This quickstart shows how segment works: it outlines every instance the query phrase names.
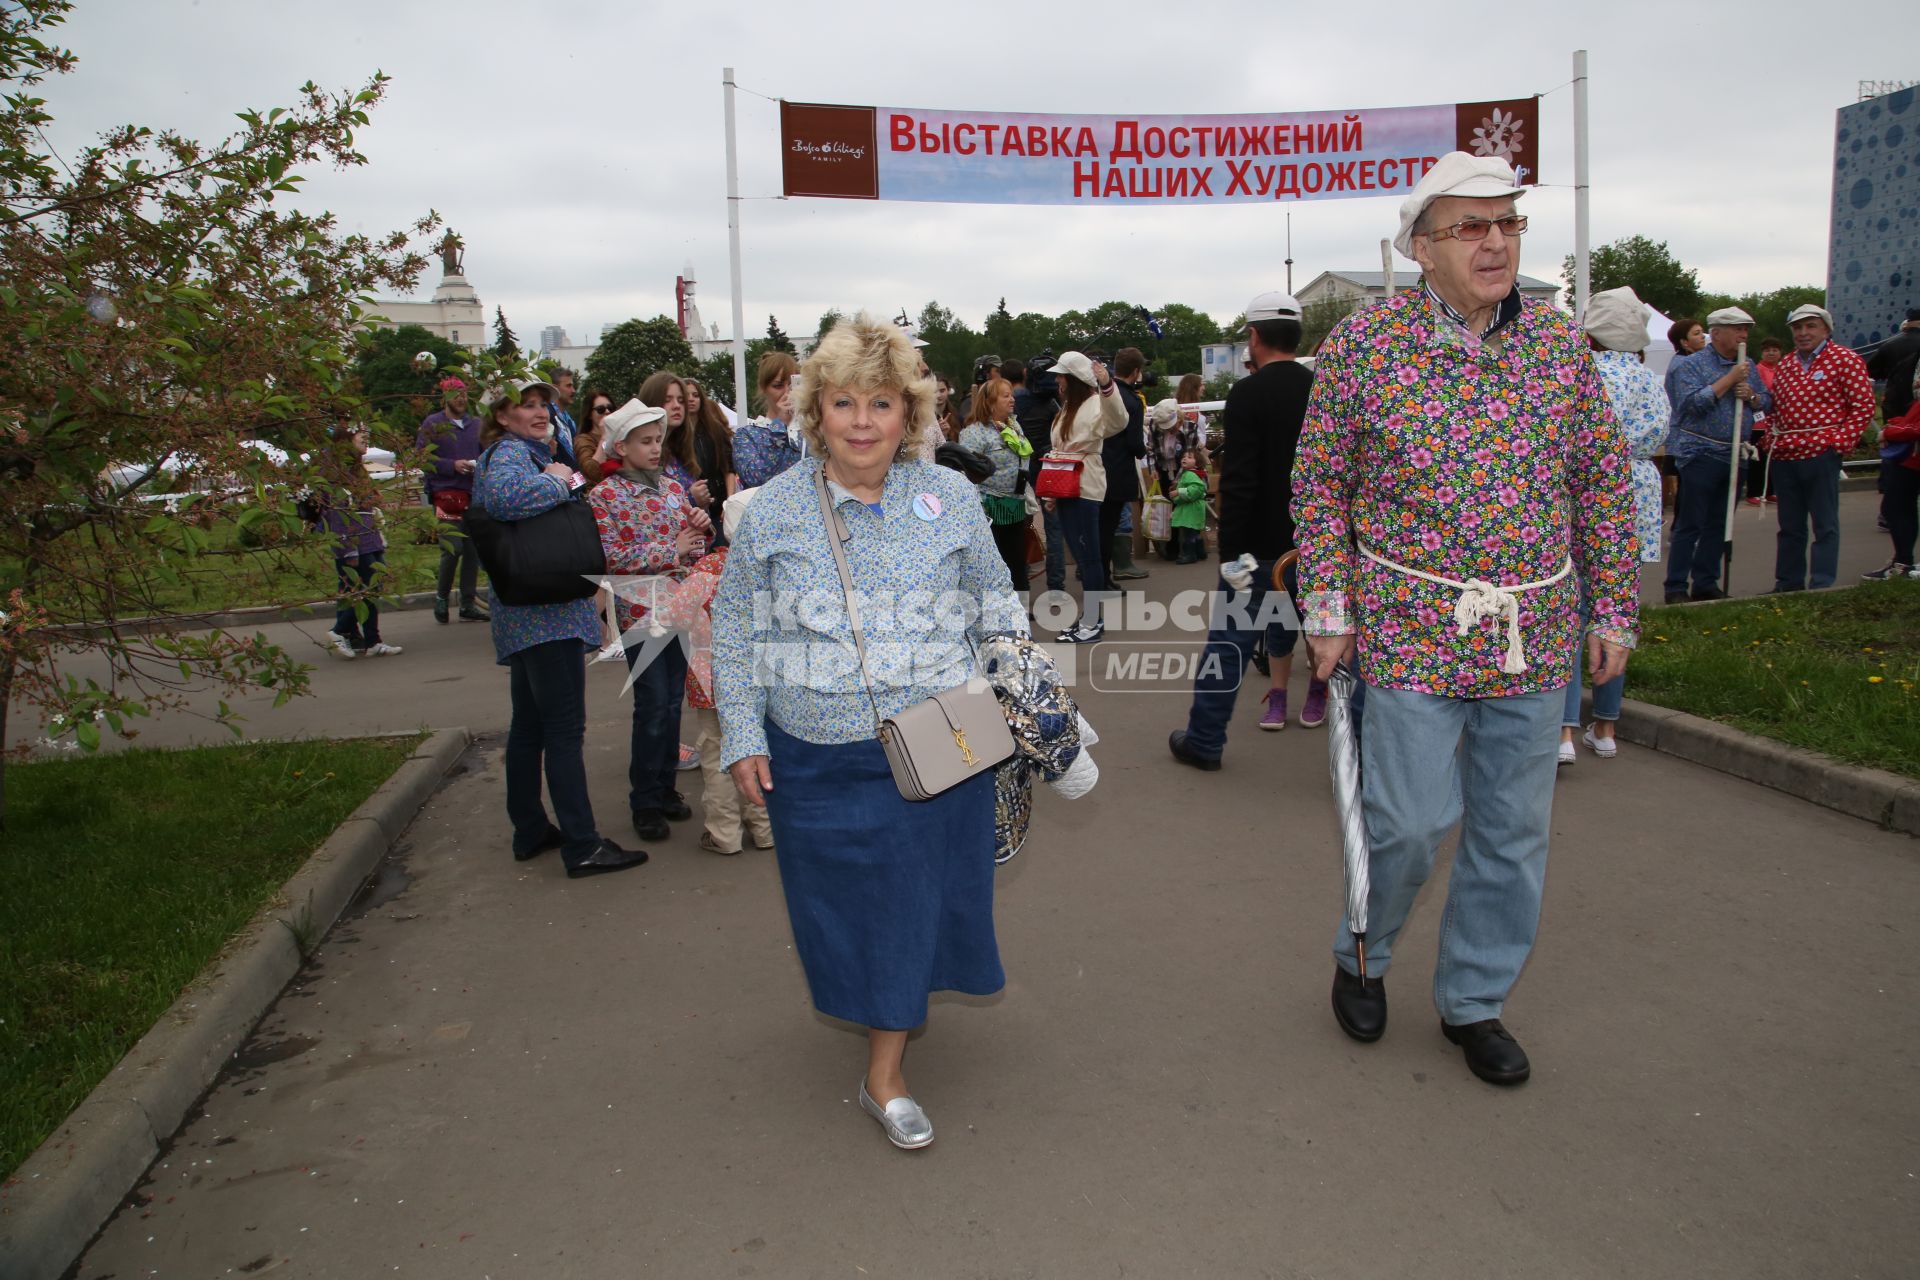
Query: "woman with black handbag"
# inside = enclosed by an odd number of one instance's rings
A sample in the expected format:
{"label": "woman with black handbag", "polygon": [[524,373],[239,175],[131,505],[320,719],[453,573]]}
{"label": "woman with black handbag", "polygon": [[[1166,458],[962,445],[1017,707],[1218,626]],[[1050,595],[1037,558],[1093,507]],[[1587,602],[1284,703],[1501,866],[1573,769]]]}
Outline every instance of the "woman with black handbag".
{"label": "woman with black handbag", "polygon": [[[558,847],[570,878],[628,869],[648,860],[645,851],[629,851],[599,835],[589,799],[584,764],[586,654],[600,641],[599,615],[590,583],[581,597],[546,603],[506,604],[501,592],[517,595],[517,586],[489,560],[491,628],[498,662],[510,670],[511,718],[505,754],[507,812],[514,828],[512,847],[516,861],[524,861]],[[572,462],[571,443],[549,419],[552,388],[544,382],[515,381],[490,392],[472,503],[495,526],[524,524],[578,499],[586,482]],[[542,766],[556,821],[549,821],[541,796]],[[483,559],[495,553],[476,536]]]}
{"label": "woman with black handbag", "polygon": [[[995,812],[993,727],[1010,755],[1014,746],[996,704],[989,723],[969,719],[965,683],[978,672],[973,645],[990,634],[1026,635],[1025,617],[973,486],[957,472],[920,460],[909,447],[934,420],[934,388],[908,338],[893,326],[864,315],[833,328],[802,369],[795,413],[810,456],[760,486],[738,529],[713,606],[713,669],[723,736],[722,758],[747,802],[767,807],[794,936],[816,1010],[867,1028],[867,1067],[859,1101],[897,1148],[924,1148],[934,1131],[901,1074],[908,1034],[926,1021],[929,993],[941,989],[988,995],[1005,985],[992,920]],[[925,799],[905,799],[898,744],[877,734],[950,704],[966,730],[934,734],[945,755],[915,758]]]}

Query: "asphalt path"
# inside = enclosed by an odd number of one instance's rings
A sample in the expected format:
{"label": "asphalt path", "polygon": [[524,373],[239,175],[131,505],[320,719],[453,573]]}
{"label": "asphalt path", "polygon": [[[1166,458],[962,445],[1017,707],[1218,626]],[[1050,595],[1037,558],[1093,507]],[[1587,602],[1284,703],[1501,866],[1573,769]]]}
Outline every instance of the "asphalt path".
{"label": "asphalt path", "polygon": [[[485,736],[408,832],[372,893],[334,930],[75,1275],[495,1276],[1329,1277],[1910,1276],[1920,1249],[1920,961],[1913,946],[1920,865],[1911,839],[1631,745],[1561,773],[1541,941],[1507,1012],[1536,1069],[1518,1090],[1482,1085],[1440,1035],[1429,994],[1448,851],[1396,949],[1387,1037],[1363,1047],[1338,1032],[1326,1004],[1341,886],[1322,731],[1257,732],[1258,689],[1244,690],[1221,772],[1201,775],[1171,762],[1164,738],[1186,715],[1178,680],[1082,683],[1103,778],[1085,800],[1040,796],[1030,847],[998,875],[998,924],[1010,985],[992,999],[939,997],[906,1067],[939,1137],[924,1153],[895,1152],[853,1100],[864,1059],[859,1034],[811,1012],[769,855],[705,856],[687,823],[637,872],[569,882],[553,857],[518,865],[508,857],[499,742],[507,701],[482,625],[438,627],[423,613],[393,617],[402,657],[321,667],[314,697],[251,719],[253,733],[348,733],[462,723]],[[620,670],[592,673],[588,771],[604,828],[620,838],[627,748]],[[1151,562],[1145,600],[1209,585],[1212,569]],[[1196,638],[1162,633],[1163,651],[1191,650]],[[149,741],[197,736],[163,721]],[[1846,569],[1874,558],[1852,537]]]}

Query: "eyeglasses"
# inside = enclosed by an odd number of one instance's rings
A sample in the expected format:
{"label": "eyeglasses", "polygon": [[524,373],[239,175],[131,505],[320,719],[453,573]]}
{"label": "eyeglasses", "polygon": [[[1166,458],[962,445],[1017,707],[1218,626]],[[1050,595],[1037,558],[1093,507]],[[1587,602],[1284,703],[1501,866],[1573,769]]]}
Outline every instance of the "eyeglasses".
{"label": "eyeglasses", "polygon": [[1511,238],[1524,234],[1528,225],[1528,219],[1525,215],[1511,214],[1498,219],[1466,219],[1427,233],[1431,240],[1454,238],[1467,242],[1476,242],[1486,238],[1491,228],[1498,227],[1504,237]]}

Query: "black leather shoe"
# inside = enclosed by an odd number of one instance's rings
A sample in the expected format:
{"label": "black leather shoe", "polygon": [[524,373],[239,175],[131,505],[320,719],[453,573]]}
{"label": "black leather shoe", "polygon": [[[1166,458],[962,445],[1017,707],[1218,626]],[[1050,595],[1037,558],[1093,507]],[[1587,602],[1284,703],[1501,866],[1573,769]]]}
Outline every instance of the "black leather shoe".
{"label": "black leather shoe", "polygon": [[514,860],[524,862],[536,857],[550,850],[560,848],[564,842],[564,834],[556,827],[550,824],[545,833],[534,847],[524,850],[516,847],[513,852]]}
{"label": "black leather shoe", "polygon": [[1360,1042],[1369,1043],[1379,1040],[1384,1033],[1387,1019],[1387,1004],[1382,978],[1376,977],[1364,981],[1337,964],[1332,990],[1332,1006],[1338,1024],[1347,1035]]}
{"label": "black leather shoe", "polygon": [[1663,603],[1667,605],[1673,605],[1686,602],[1689,598],[1687,592],[1669,590],[1664,593]]}
{"label": "black leather shoe", "polygon": [[639,866],[648,861],[649,855],[643,850],[627,850],[611,841],[603,838],[598,848],[585,858],[567,866],[566,873],[571,878],[578,878],[624,870]]}
{"label": "black leather shoe", "polygon": [[1718,600],[1727,598],[1727,593],[1716,586],[1704,588],[1694,588],[1688,598],[1693,601],[1705,601]]}
{"label": "black leather shoe", "polygon": [[660,809],[644,809],[633,812],[633,825],[636,832],[642,840],[657,842],[667,840],[670,836],[670,830],[666,818]]}
{"label": "black leather shoe", "polygon": [[1186,730],[1175,730],[1170,734],[1168,746],[1174,758],[1182,763],[1204,771],[1218,771],[1221,767],[1221,760],[1217,757],[1210,758],[1200,754],[1188,745]]}
{"label": "black leather shoe", "polygon": [[1443,1033],[1448,1040],[1462,1048],[1469,1069],[1482,1080],[1497,1085],[1517,1085],[1529,1079],[1530,1064],[1526,1054],[1499,1019],[1489,1019],[1458,1026],[1442,1022]]}
{"label": "black leather shoe", "polygon": [[673,790],[660,807],[661,814],[670,821],[684,821],[691,818],[693,811],[681,794]]}

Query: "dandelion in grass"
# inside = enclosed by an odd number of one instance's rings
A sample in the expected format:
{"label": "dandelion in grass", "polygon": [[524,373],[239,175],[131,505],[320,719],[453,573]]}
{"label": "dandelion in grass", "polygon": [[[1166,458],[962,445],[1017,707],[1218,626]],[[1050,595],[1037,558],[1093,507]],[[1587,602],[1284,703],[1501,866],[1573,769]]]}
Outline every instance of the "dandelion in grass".
{"label": "dandelion in grass", "polygon": [[1876,675],[1867,677],[1867,682],[1871,684],[1879,684],[1883,682],[1884,677]]}

